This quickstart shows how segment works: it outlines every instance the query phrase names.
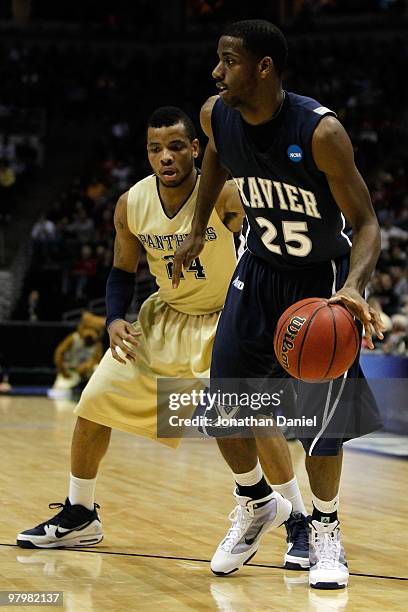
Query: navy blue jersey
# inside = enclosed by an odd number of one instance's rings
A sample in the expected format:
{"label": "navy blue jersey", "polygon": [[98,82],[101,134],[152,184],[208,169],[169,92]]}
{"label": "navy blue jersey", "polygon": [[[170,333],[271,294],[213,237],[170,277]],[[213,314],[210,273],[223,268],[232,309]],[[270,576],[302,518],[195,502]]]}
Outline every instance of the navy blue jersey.
{"label": "navy blue jersey", "polygon": [[273,120],[260,126],[251,126],[243,120],[239,111],[225,105],[221,98],[216,101],[212,113],[212,128],[216,147],[222,164],[230,173],[237,184],[249,223],[247,246],[252,253],[280,269],[292,269],[302,267],[312,267],[317,263],[334,259],[349,253],[351,244],[344,232],[345,221],[331,193],[326,177],[317,167],[313,158],[311,144],[314,131],[322,117],[334,113],[329,109],[321,106],[316,100],[285,91],[285,98],[281,109]]}

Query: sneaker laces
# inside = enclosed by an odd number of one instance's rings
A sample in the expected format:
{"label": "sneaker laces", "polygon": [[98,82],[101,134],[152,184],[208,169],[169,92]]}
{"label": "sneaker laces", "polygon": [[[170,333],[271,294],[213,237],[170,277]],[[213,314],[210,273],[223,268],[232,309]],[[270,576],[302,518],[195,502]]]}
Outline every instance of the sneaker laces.
{"label": "sneaker laces", "polygon": [[59,502],[57,503],[50,503],[48,507],[52,509],[62,508],[62,510],[54,516],[46,521],[43,522],[36,526],[36,528],[39,528],[47,525],[58,524],[58,520],[62,515],[64,512],[66,508],[66,504],[64,503]]}
{"label": "sneaker laces", "polygon": [[333,569],[339,564],[340,548],[341,546],[337,530],[335,530],[330,533],[325,532],[323,533],[317,533],[314,537],[313,544],[316,550],[318,559],[317,563],[321,568],[328,569]]}
{"label": "sneaker laces", "polygon": [[289,520],[287,521],[289,534],[288,535],[288,539],[302,547],[308,547],[309,542],[309,538],[308,531],[306,525],[306,519],[302,514],[298,513],[293,513]]}
{"label": "sneaker laces", "polygon": [[[68,504],[60,502],[56,502],[58,503],[50,503],[49,506],[50,509],[62,508],[65,509],[68,505]],[[100,505],[96,503],[94,503],[94,509],[100,509]],[[71,506],[72,508],[72,503]]]}
{"label": "sneaker laces", "polygon": [[245,515],[248,515],[248,511],[241,505],[237,505],[230,513],[228,517],[232,524],[232,525],[223,541],[220,546],[224,551],[229,552],[241,537],[244,531],[251,519],[246,517]]}
{"label": "sneaker laces", "polygon": [[[59,524],[57,520],[68,510],[70,509],[68,504],[60,502],[55,502],[48,505],[49,509],[54,509],[61,508],[61,511],[59,512],[51,518],[44,522],[39,524],[36,528],[38,528],[46,525]],[[94,506],[94,510],[98,509],[100,508],[99,504],[95,503]]]}

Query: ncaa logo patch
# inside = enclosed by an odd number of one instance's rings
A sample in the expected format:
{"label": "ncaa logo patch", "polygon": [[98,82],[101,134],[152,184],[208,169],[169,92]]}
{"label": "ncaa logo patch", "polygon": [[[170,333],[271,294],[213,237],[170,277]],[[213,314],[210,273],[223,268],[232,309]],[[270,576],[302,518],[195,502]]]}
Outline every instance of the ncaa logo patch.
{"label": "ncaa logo patch", "polygon": [[294,144],[289,146],[287,150],[287,154],[289,158],[292,162],[298,163],[302,160],[303,156],[303,152],[300,146]]}

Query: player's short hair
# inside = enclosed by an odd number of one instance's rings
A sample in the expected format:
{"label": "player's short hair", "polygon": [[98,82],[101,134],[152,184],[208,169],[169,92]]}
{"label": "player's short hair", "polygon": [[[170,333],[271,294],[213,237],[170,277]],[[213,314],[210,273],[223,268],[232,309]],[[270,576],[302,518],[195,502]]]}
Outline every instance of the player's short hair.
{"label": "player's short hair", "polygon": [[156,109],[150,116],[148,120],[148,127],[152,127],[155,128],[172,126],[180,122],[184,124],[187,136],[191,142],[197,137],[194,124],[190,117],[182,110],[178,107],[172,106],[163,106]]}
{"label": "player's short hair", "polygon": [[226,26],[222,32],[222,36],[229,36],[242,39],[244,48],[247,50],[259,60],[266,56],[270,56],[274,63],[276,71],[281,77],[286,64],[288,49],[286,38],[280,29],[272,23],[265,20],[255,19],[245,20],[232,23]]}

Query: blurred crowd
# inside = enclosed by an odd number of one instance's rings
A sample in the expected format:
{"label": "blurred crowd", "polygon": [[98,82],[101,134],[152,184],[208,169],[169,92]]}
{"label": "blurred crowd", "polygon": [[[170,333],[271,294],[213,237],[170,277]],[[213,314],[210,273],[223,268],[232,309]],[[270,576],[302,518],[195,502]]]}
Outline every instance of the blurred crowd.
{"label": "blurred crowd", "polygon": [[[288,10],[292,18],[307,11],[314,15],[333,15],[399,12],[404,10],[404,0],[286,0],[285,15],[279,13],[279,2],[266,3],[262,0],[254,0],[250,3],[238,3],[234,0],[185,0],[175,9],[180,12],[182,21],[186,22],[194,18],[208,20],[212,18],[218,20],[263,17],[280,23],[279,19],[285,16]],[[31,0],[30,19],[39,22],[67,23],[83,26],[99,26],[99,30],[108,33],[117,30],[126,32],[130,25],[134,26],[141,22],[150,26],[157,22],[157,12],[149,0],[140,0],[136,3],[130,3],[126,0],[117,0],[114,4],[109,0],[89,0],[83,3],[73,3],[68,0]],[[0,18],[11,19],[13,12],[11,3],[3,7],[0,4]],[[156,8],[160,11],[160,3]]]}
{"label": "blurred crowd", "polygon": [[[15,316],[32,319],[59,319],[63,312],[84,306],[91,300],[104,296],[106,280],[112,262],[114,229],[113,222],[113,210],[118,196],[135,181],[133,157],[116,157],[113,151],[93,160],[81,176],[75,177],[67,188],[38,219],[31,230],[31,262],[24,294]],[[127,139],[124,132],[123,140]]]}
{"label": "blurred crowd", "polygon": [[[214,42],[210,47],[195,47],[191,53],[185,48],[176,46],[148,55],[147,50],[122,47],[104,48],[82,45],[73,46],[12,44],[0,46],[0,105],[42,106],[51,117],[62,117],[76,129],[90,120],[101,127],[89,165],[44,212],[32,229],[32,261],[23,297],[14,316],[26,318],[56,318],[69,309],[79,308],[104,295],[106,277],[111,265],[113,241],[113,209],[118,196],[149,171],[146,161],[144,143],[146,118],[155,107],[165,104],[178,104],[196,120],[200,104],[215,91],[210,74],[216,59]],[[407,353],[408,301],[407,249],[408,243],[408,192],[406,140],[408,136],[404,115],[408,96],[407,81],[400,76],[406,72],[408,61],[408,40],[397,35],[383,36],[380,31],[377,36],[368,34],[333,37],[322,36],[289,38],[290,53],[285,85],[287,89],[314,97],[335,111],[351,135],[358,166],[368,185],[381,228],[382,251],[377,269],[369,287],[369,300],[383,311],[388,336],[380,349],[392,353]],[[9,160],[3,170],[6,182],[12,180]]]}
{"label": "blurred crowd", "polygon": [[[128,123],[121,120],[112,124],[95,150],[92,158],[81,176],[74,177],[71,183],[38,219],[31,230],[31,262],[22,296],[13,317],[33,320],[59,320],[64,313],[88,306],[93,300],[97,300],[96,309],[102,313],[106,279],[112,264],[114,235],[113,213],[117,198],[148,171],[146,161],[133,156],[133,141]],[[143,291],[152,292],[155,286],[153,280],[148,275],[144,256],[139,264],[138,282],[148,281]]]}
{"label": "blurred crowd", "polygon": [[0,131],[0,225],[4,227],[11,221],[11,213],[15,205],[18,198],[22,196],[27,179],[34,174],[38,164],[38,159],[39,153],[37,140],[32,141],[28,136],[23,136]]}

